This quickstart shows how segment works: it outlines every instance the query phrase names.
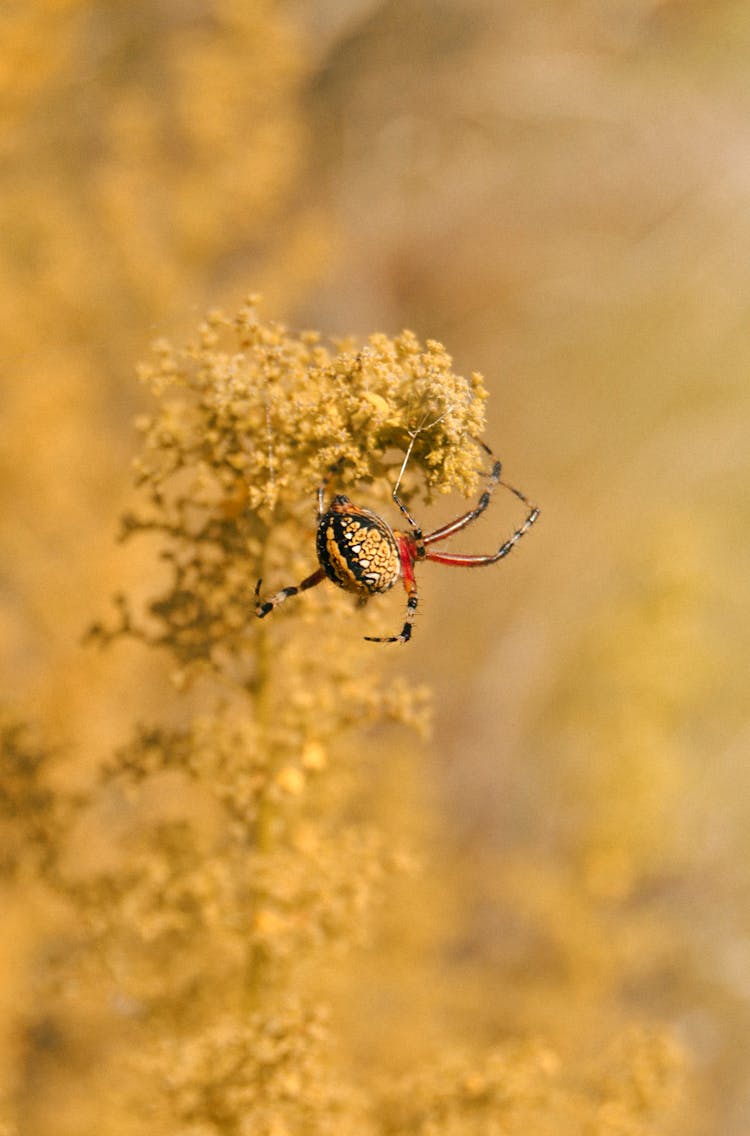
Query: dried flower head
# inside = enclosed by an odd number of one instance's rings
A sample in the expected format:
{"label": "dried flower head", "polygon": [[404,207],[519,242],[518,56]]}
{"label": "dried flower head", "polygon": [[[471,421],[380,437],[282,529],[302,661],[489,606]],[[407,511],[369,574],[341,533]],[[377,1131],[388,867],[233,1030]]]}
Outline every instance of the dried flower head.
{"label": "dried flower head", "polygon": [[[250,618],[256,577],[272,575],[278,565],[314,564],[314,546],[309,536],[317,487],[329,466],[339,462],[338,481],[377,502],[388,498],[406,449],[413,442],[405,499],[413,495],[420,474],[425,492],[472,491],[482,464],[474,437],[483,429],[486,392],[478,373],[468,380],[453,373],[451,357],[437,341],[422,345],[410,331],[393,339],[373,334],[363,346],[326,347],[316,333],[293,334],[281,324],[262,322],[253,297],[234,320],[215,313],[202,325],[197,341],[181,352],[162,342],[142,375],[159,399],[158,410],[140,421],[146,446],[137,463],[138,481],[147,494],[147,508],[124,518],[124,535],[151,529],[162,533],[173,577],[167,591],[150,605],[150,623],[136,632],[171,648],[183,669],[202,664],[221,670],[230,657],[253,655],[260,631]],[[135,633],[135,621],[123,603],[121,629]]]}

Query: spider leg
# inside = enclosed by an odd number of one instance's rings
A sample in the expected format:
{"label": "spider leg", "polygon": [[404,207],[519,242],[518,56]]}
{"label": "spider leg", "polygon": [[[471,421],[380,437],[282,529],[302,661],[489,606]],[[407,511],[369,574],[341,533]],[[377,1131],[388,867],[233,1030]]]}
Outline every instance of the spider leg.
{"label": "spider leg", "polygon": [[255,591],[256,602],[255,611],[257,617],[263,618],[289,598],[317,585],[326,578],[326,574],[322,567],[296,586],[287,586],[266,600],[261,602],[259,598],[262,580],[258,580]]}
{"label": "spider leg", "polygon": [[399,496],[398,493],[405,469],[411,453],[416,435],[412,439],[408,448],[395,486],[392,492],[392,497],[397,506],[405,517],[410,526],[416,531],[420,531],[416,522]]}
{"label": "spider leg", "polygon": [[455,554],[435,552],[426,554],[425,559],[448,565],[464,567],[475,567],[487,565],[494,563],[508,555],[520,539],[531,527],[540,515],[540,509],[532,507],[523,525],[513,533],[509,539],[505,541],[495,553],[486,555]]}
{"label": "spider leg", "polygon": [[345,458],[341,457],[331,466],[330,466],[318,488],[317,494],[318,504],[318,514],[320,518],[325,514],[325,493],[328,486],[333,477],[341,468]]}
{"label": "spider leg", "polygon": [[392,492],[392,499],[406,519],[413,531],[412,535],[416,546],[416,558],[421,560],[424,556],[424,544],[422,531],[408,510],[405,504],[397,494],[416,439],[420,430],[418,429],[412,436],[403,461],[396,484]]}
{"label": "spider leg", "polygon": [[416,613],[418,602],[418,591],[413,569],[413,555],[405,551],[402,544],[401,562],[403,583],[407,594],[407,608],[405,620],[401,633],[397,636],[383,637],[364,637],[366,641],[380,643],[407,643],[411,637],[413,621]]}
{"label": "spider leg", "polygon": [[516,490],[501,481],[502,463],[496,459],[487,445],[479,439],[474,439],[493,460],[493,466],[485,489],[476,506],[459,517],[424,536],[424,545],[441,541],[461,530],[479,517],[489,505],[493,492],[500,483],[517,495],[528,505],[525,497]]}
{"label": "spider leg", "polygon": [[[493,460],[493,465],[487,485],[476,506],[472,509],[423,537],[423,545],[427,545],[444,540],[466,527],[475,520],[487,509],[495,489],[500,484],[523,502],[529,510],[529,515],[521,530],[512,537],[506,544],[510,545],[502,555],[506,555],[514,543],[534,522],[539,514],[539,510],[533,506],[521,491],[501,480],[502,463],[496,459],[488,446],[479,439],[474,439]],[[480,563],[490,563],[501,558],[500,549],[496,555],[491,559]],[[427,559],[439,559],[439,556],[426,554]]]}

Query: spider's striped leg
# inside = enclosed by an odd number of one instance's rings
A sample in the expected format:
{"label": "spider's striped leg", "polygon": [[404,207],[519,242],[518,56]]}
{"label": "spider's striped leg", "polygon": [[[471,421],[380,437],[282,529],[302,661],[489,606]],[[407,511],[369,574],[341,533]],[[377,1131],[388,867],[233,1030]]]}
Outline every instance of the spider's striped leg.
{"label": "spider's striped leg", "polygon": [[[475,439],[479,444],[493,460],[493,466],[485,489],[476,506],[451,522],[424,536],[423,541],[425,545],[441,541],[461,530],[478,518],[488,507],[493,493],[497,485],[501,484],[510,489],[501,479],[502,463],[494,457],[493,453],[485,443]],[[516,494],[516,490],[511,490]]]}
{"label": "spider's striped leg", "polygon": [[[381,643],[407,643],[411,637],[413,621],[416,613],[418,602],[418,591],[413,569],[414,561],[414,548],[410,538],[405,538],[397,534],[399,542],[401,555],[401,570],[404,587],[407,593],[407,609],[405,621],[401,632],[398,636],[382,637],[364,637],[367,641]],[[407,546],[406,539],[410,540]]]}
{"label": "spider's striped leg", "polygon": [[[426,554],[426,559],[447,565],[466,567],[474,567],[488,565],[494,563],[508,555],[520,539],[528,531],[538,518],[541,510],[532,506],[528,515],[522,526],[513,533],[509,539],[505,541],[495,553],[486,555],[455,554],[435,552]],[[528,505],[528,501],[518,491],[512,490]]]}
{"label": "spider's striped leg", "polygon": [[529,513],[525,522],[501,547],[498,552],[487,557],[468,557],[458,553],[456,557],[440,554],[425,554],[425,558],[448,564],[456,564],[470,566],[492,563],[506,555],[521,536],[525,534],[538,517],[540,512],[527,498],[522,492],[501,479],[502,463],[496,459],[487,445],[479,439],[474,439],[494,461],[487,485],[476,506],[461,516],[423,537],[423,544],[426,546],[446,539],[467,526],[479,517],[487,508],[497,486],[501,485],[512,493],[528,507]]}
{"label": "spider's striped leg", "polygon": [[401,477],[392,492],[392,499],[405,517],[409,524],[415,532],[421,535],[421,531],[417,523],[411,515],[405,504],[398,495],[398,490],[400,486]]}
{"label": "spider's striped leg", "polygon": [[305,579],[299,585],[285,587],[265,601],[260,601],[259,597],[262,581],[258,580],[255,591],[256,602],[255,613],[260,618],[264,617],[290,597],[315,586],[326,578],[326,572],[320,567],[315,573]]}

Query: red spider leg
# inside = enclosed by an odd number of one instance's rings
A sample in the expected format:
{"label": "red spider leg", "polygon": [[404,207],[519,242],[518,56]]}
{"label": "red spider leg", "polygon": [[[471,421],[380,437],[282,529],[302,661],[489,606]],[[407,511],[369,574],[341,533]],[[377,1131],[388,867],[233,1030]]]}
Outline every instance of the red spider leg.
{"label": "red spider leg", "polygon": [[475,567],[487,565],[494,563],[508,555],[515,545],[531,527],[537,519],[540,513],[539,509],[533,506],[523,525],[513,533],[511,537],[501,545],[497,552],[488,555],[456,554],[434,552],[425,554],[425,559],[447,565],[466,567]]}
{"label": "red spider leg", "polygon": [[[537,519],[539,512],[518,489],[501,480],[502,463],[496,459],[487,445],[479,439],[474,439],[494,461],[487,486],[475,507],[459,517],[423,537],[422,543],[426,546],[446,539],[467,526],[481,515],[488,506],[495,489],[499,484],[507,489],[522,501],[530,511],[525,523],[502,547],[505,551],[494,554],[488,560],[468,558],[465,566],[473,566],[484,563],[491,563],[503,557]],[[463,564],[462,554],[457,554],[458,559],[444,560],[437,554],[425,554],[425,558],[432,559],[447,563]]]}
{"label": "red spider leg", "polygon": [[[425,545],[443,540],[464,528],[485,511],[489,504],[493,493],[497,485],[501,484],[510,489],[524,500],[527,505],[529,504],[520,493],[500,480],[502,468],[502,463],[495,458],[486,488],[475,507],[459,517],[424,536],[423,541]],[[480,439],[475,439],[490,457],[494,457],[491,451]]]}
{"label": "red spider leg", "polygon": [[[422,544],[427,545],[442,541],[466,527],[480,515],[487,507],[492,492],[497,484],[501,485],[519,498],[530,510],[527,520],[523,527],[524,534],[539,516],[539,509],[532,505],[520,491],[502,481],[499,480],[483,493],[477,506],[471,510],[436,530],[422,537]],[[428,559],[433,557],[427,555]]]}
{"label": "red spider leg", "polygon": [[418,591],[414,571],[415,560],[423,558],[419,554],[419,544],[412,534],[394,532],[398,548],[401,567],[401,576],[407,595],[407,611],[405,620],[400,636],[380,637],[363,637],[368,641],[382,643],[405,643],[410,640],[413,621],[416,613],[418,602]]}

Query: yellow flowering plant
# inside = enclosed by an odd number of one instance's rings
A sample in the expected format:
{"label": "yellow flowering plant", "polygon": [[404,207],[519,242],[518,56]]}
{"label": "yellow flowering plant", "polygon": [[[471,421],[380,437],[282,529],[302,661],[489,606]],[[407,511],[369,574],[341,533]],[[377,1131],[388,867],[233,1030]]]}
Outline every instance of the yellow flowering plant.
{"label": "yellow flowering plant", "polygon": [[[253,297],[234,319],[213,313],[184,351],[161,342],[143,375],[154,395],[154,410],[139,422],[145,444],[135,466],[140,500],[124,519],[123,536],[150,535],[167,574],[153,580],[154,597],[141,604],[120,595],[116,621],[91,632],[102,644],[128,636],[169,653],[177,699],[158,724],[139,725],[104,766],[86,798],[45,788],[46,757],[15,727],[2,736],[20,774],[2,819],[17,807],[27,817],[24,840],[41,848],[34,870],[74,917],[45,980],[49,1010],[61,1024],[59,1064],[78,1085],[85,1067],[87,1092],[73,1107],[76,1132],[194,1136],[388,1136],[539,1132],[646,1133],[650,1117],[670,1104],[677,1054],[669,1039],[654,1035],[634,1039],[627,1054],[582,1081],[549,1046],[529,1040],[479,1053],[450,1043],[432,1062],[395,1077],[358,1068],[326,993],[327,976],[352,947],[367,942],[374,907],[409,859],[384,833],[357,788],[360,745],[367,727],[391,721],[427,732],[430,694],[392,671],[405,655],[361,642],[378,613],[353,609],[352,597],[332,586],[318,588],[268,621],[255,619],[256,578],[298,579],[314,566],[316,489],[333,463],[343,488],[383,510],[410,450],[402,491],[405,502],[446,491],[474,492],[481,467],[485,393],[480,375],[458,377],[440,343],[421,344],[411,333],[331,346],[261,319]],[[69,853],[98,824],[103,852],[79,869]],[[102,1051],[82,1057],[71,1040],[95,1022]],[[55,1107],[36,1104],[31,1128],[44,1136],[59,1122]],[[639,1067],[648,1070],[648,1085],[632,1087]]]}

